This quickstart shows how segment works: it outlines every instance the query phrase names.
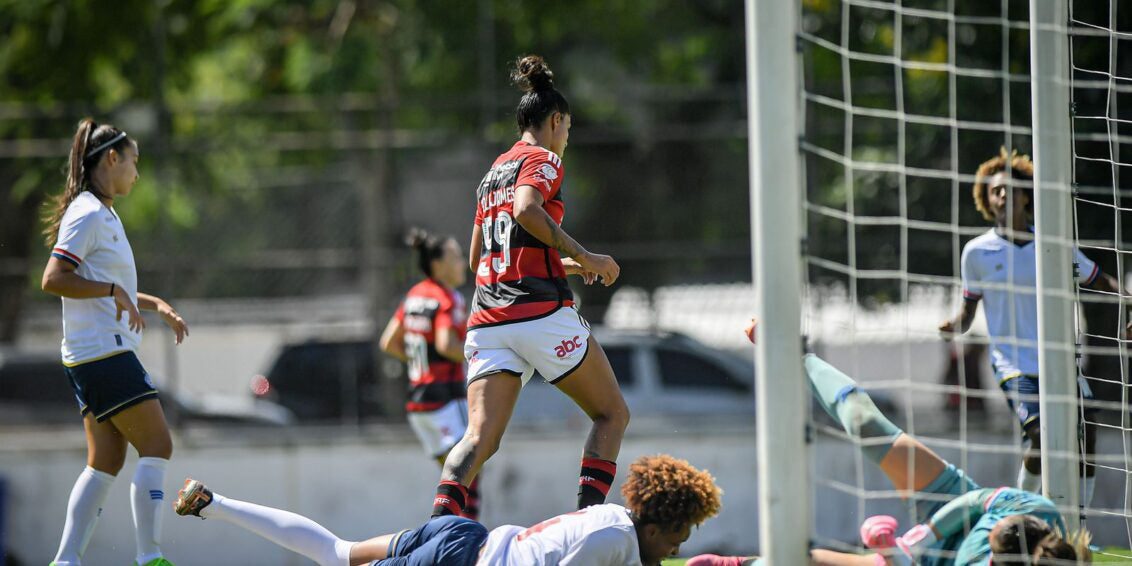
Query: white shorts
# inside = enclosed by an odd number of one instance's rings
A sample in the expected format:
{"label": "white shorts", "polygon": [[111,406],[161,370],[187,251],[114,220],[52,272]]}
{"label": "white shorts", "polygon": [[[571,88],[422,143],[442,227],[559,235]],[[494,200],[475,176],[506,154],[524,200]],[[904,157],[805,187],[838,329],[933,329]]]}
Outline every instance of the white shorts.
{"label": "white shorts", "polygon": [[425,452],[434,457],[443,456],[462,439],[468,424],[468,411],[466,399],[456,399],[434,411],[408,413],[408,421],[424,448]]}
{"label": "white shorts", "polygon": [[563,307],[548,316],[530,321],[471,329],[467,334],[464,351],[468,364],[467,374],[469,383],[488,374],[503,371],[520,376],[524,386],[536,370],[548,382],[553,384],[569,375],[580,365],[587,355],[590,327],[574,307]]}

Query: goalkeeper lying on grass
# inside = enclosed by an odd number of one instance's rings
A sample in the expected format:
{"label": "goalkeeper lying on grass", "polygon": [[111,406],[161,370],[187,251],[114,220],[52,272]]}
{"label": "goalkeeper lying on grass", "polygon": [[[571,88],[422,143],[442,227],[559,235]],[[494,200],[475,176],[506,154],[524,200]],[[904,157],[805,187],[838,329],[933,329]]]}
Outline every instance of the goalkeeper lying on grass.
{"label": "goalkeeper lying on grass", "polygon": [[[820,550],[811,550],[811,564],[832,566],[849,565],[936,565],[1065,564],[1091,563],[1087,532],[1068,534],[1061,516],[1052,502],[1040,495],[1008,487],[984,488],[889,421],[854,380],[812,353],[804,355],[805,372],[814,395],[830,416],[840,423],[849,436],[860,441],[863,455],[878,465],[898,491],[934,494],[916,502],[918,524],[897,538],[896,519],[886,516],[871,517],[862,524],[861,533],[865,545],[877,552],[863,555]],[[764,565],[756,558],[701,555],[687,562],[687,566],[719,566]],[[746,331],[754,343],[755,322]]]}

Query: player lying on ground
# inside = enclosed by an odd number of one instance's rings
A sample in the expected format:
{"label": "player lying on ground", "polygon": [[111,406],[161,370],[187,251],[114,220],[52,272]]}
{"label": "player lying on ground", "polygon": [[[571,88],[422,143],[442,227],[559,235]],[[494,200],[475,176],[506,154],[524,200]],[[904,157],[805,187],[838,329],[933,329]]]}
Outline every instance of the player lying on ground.
{"label": "player lying on ground", "polygon": [[187,479],[174,506],[176,513],[232,523],[325,566],[373,564],[381,566],[411,565],[416,566],[593,566],[658,565],[662,559],[674,555],[696,525],[719,513],[721,492],[708,472],[699,470],[682,460],[665,455],[640,457],[631,466],[621,491],[626,505],[601,504],[555,517],[529,528],[507,525],[488,532],[483,525],[469,519],[450,515],[434,518],[418,528],[380,536],[361,542],[344,541],[314,521],[294,513],[237,500],[214,493],[197,480]]}
{"label": "player lying on ground", "polygon": [[[815,397],[831,417],[841,424],[848,435],[859,442],[863,455],[878,465],[900,493],[935,494],[916,498],[917,524],[900,537],[895,537],[896,520],[885,516],[872,517],[862,524],[862,536],[866,545],[880,552],[861,556],[818,549],[811,552],[811,564],[824,566],[859,565],[990,565],[1011,564],[1047,564],[1051,560],[1091,562],[1087,533],[1068,534],[1061,516],[1052,502],[1040,495],[1008,487],[982,488],[961,471],[889,421],[855,381],[811,352],[804,356],[805,372]],[[763,565],[757,558],[705,556],[694,557],[686,566],[718,566]],[[754,342],[752,327],[747,332]]]}

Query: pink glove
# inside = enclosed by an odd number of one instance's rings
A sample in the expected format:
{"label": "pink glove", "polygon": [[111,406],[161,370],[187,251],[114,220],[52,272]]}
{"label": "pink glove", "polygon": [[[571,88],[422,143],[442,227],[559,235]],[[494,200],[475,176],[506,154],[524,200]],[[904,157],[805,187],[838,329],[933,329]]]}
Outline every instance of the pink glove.
{"label": "pink glove", "polygon": [[737,556],[725,557],[712,554],[704,554],[693,557],[686,562],[686,566],[741,566],[743,562],[746,558]]}
{"label": "pink glove", "polygon": [[920,563],[920,560],[926,549],[936,542],[936,537],[930,526],[920,523],[895,540],[899,552],[893,554],[890,559],[894,566],[911,566]]}
{"label": "pink glove", "polygon": [[894,517],[886,515],[879,515],[870,517],[863,522],[860,528],[860,534],[862,542],[867,548],[879,550],[887,549],[896,546],[896,530],[898,526],[898,521]]}

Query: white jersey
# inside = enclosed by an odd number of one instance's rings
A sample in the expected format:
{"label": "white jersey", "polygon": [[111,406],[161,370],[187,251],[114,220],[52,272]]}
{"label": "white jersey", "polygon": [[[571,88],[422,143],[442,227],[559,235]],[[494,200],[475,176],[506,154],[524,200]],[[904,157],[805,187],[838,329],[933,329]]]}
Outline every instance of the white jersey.
{"label": "white jersey", "polygon": [[[962,287],[965,299],[984,300],[984,311],[992,347],[992,361],[999,375],[1025,374],[1038,376],[1036,280],[1036,266],[1035,243],[1031,241],[1023,245],[1015,244],[1000,235],[993,229],[968,242],[964,247],[961,260]],[[1100,275],[1098,266],[1075,248],[1076,279],[1080,285],[1090,285]]]}
{"label": "white jersey", "polygon": [[[87,280],[113,283],[127,292],[133,302],[137,305],[137,275],[133,254],[120,219],[112,209],[106,207],[92,192],[84,191],[69,205],[61,220],[58,238],[52,252],[53,256],[76,266],[76,273]],[[82,299],[62,298],[63,323],[62,358],[64,364],[69,366],[106,357],[116,353],[136,350],[141,340],[141,333],[130,330],[127,315],[123,313],[121,320],[116,320],[117,312],[113,297]]]}
{"label": "white jersey", "polygon": [[476,566],[636,566],[641,564],[635,527],[626,508],[615,504],[601,504],[558,516],[529,528],[510,525],[501,526],[491,531]]}

